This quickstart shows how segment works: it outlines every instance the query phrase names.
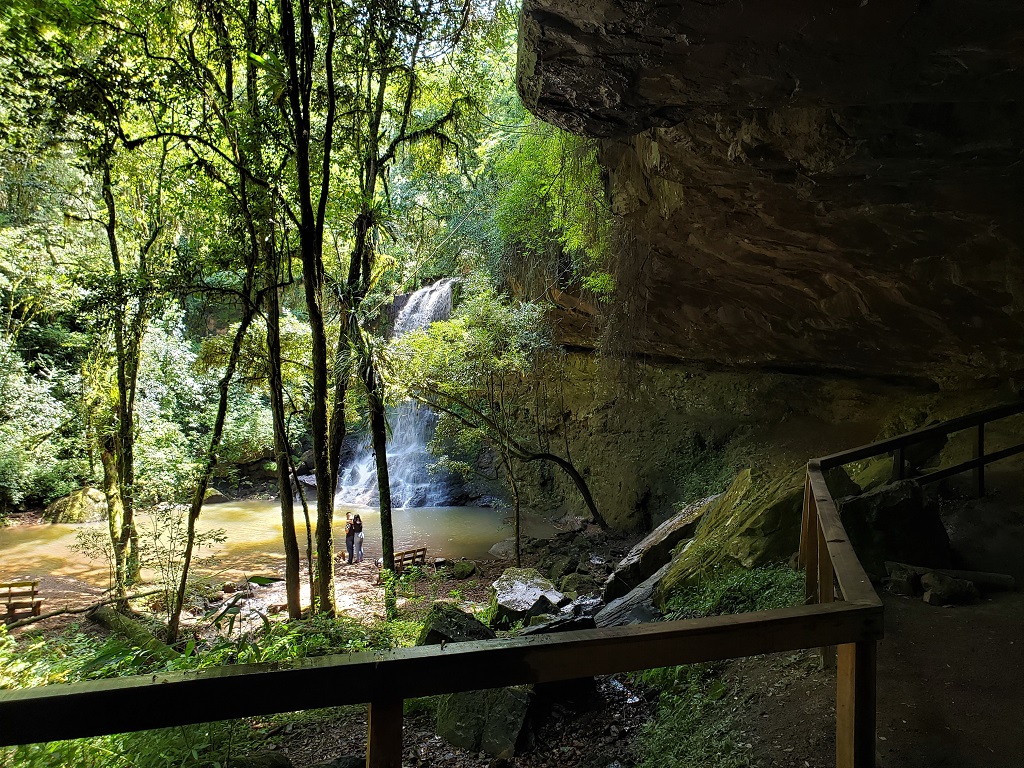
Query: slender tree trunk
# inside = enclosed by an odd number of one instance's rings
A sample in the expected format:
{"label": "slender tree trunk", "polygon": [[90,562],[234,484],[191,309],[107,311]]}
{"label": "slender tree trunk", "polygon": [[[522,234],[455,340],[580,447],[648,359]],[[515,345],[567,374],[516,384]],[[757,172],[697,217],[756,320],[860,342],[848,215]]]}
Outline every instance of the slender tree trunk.
{"label": "slender tree trunk", "polygon": [[[205,496],[217,462],[217,452],[220,446],[228,405],[229,387],[236,368],[245,336],[254,315],[258,308],[247,301],[241,321],[234,337],[226,369],[219,383],[219,394],[218,407],[204,469],[199,478],[191,503],[187,525],[186,543],[181,574],[173,609],[168,625],[168,644],[174,644],[177,640],[181,615],[194,548],[196,523],[199,517]],[[247,278],[248,287],[252,285],[251,265],[250,274]]]}
{"label": "slender tree trunk", "polygon": [[301,618],[301,609],[299,552],[295,529],[290,452],[284,407],[283,382],[281,367],[281,349],[278,290],[275,284],[278,270],[273,248],[267,248],[267,275],[272,281],[267,294],[267,310],[268,384],[273,420],[274,438],[285,557],[285,584],[289,618],[294,619]]}
{"label": "slender tree trunk", "polygon": [[540,453],[536,454],[524,453],[518,457],[525,462],[541,461],[549,461],[558,465],[570,478],[574,482],[594,520],[602,529],[607,529],[607,522],[599,512],[586,481],[572,463],[556,454],[548,453]]}
{"label": "slender tree trunk", "polygon": [[[330,152],[335,92],[328,86],[329,114],[325,129],[318,206],[314,211],[311,181],[311,97],[316,48],[316,37],[309,0],[298,0],[299,15],[297,27],[292,0],[282,0],[281,5],[281,40],[288,81],[287,116],[290,120],[295,146],[295,164],[299,203],[299,237],[308,320],[311,328],[312,402],[310,417],[317,485],[316,565],[318,601],[313,610],[329,615],[335,613],[332,470],[328,429],[328,385],[327,344],[323,306],[324,270],[322,256],[323,217],[329,190]],[[331,58],[335,31],[331,22],[328,31],[325,67],[329,78],[333,78]],[[296,31],[301,44],[296,45]]]}
{"label": "slender tree trunk", "polygon": [[301,484],[298,479],[298,474],[295,466],[292,462],[290,466],[292,475],[295,479],[295,489],[300,501],[305,524],[306,541],[307,570],[310,598],[310,607],[316,603],[316,589],[314,564],[313,535],[308,503]]}
{"label": "slender tree trunk", "polygon": [[[112,446],[103,445],[100,452],[103,469],[103,487],[108,506],[107,519],[114,560],[114,587],[115,595],[122,599],[127,593],[126,576],[126,553],[120,535],[123,526],[124,508],[121,499],[116,457]],[[106,438],[107,441],[113,442],[113,438]]]}
{"label": "slender tree trunk", "polygon": [[519,491],[512,464],[511,457],[505,456],[505,463],[513,504],[514,553],[516,567],[522,567],[521,532],[521,519],[520,512],[521,508]]}
{"label": "slender tree trunk", "polygon": [[[116,415],[117,448],[114,458],[116,463],[120,497],[123,511],[120,528],[112,542],[115,549],[124,552],[124,577],[126,586],[138,581],[140,567],[138,549],[138,535],[135,527],[133,486],[134,478],[134,391],[137,378],[137,358],[141,345],[141,328],[137,338],[133,338],[131,331],[137,324],[125,322],[129,309],[125,291],[125,278],[117,236],[117,211],[114,198],[109,158],[102,159],[102,192],[107,214],[104,224],[116,282],[117,305],[113,324],[118,392]],[[136,310],[141,321],[141,307]],[[131,355],[137,356],[133,362]]]}
{"label": "slender tree trunk", "polygon": [[[376,375],[372,360],[364,360],[362,377],[368,396],[370,426],[378,483],[383,569],[393,573],[394,569],[394,536],[392,516],[392,504],[387,456],[387,437],[385,412],[382,394],[382,383]],[[392,618],[396,610],[396,599],[393,580],[389,578],[385,580],[385,605],[388,616]]]}

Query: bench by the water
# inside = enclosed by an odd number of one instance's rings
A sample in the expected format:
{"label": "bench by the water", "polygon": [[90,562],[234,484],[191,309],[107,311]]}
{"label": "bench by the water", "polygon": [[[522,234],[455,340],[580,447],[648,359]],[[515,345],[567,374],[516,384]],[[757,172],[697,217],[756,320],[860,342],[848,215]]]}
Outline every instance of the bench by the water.
{"label": "bench by the water", "polygon": [[[415,566],[425,566],[426,562],[426,547],[423,547],[394,553],[394,573],[399,576],[405,569]],[[383,564],[383,558],[376,560],[377,568],[382,570]]]}
{"label": "bench by the water", "polygon": [[37,596],[38,588],[38,580],[4,583],[0,583],[0,606],[6,606],[6,613],[9,618],[18,610],[23,609],[30,609],[33,616],[39,615],[44,598]]}

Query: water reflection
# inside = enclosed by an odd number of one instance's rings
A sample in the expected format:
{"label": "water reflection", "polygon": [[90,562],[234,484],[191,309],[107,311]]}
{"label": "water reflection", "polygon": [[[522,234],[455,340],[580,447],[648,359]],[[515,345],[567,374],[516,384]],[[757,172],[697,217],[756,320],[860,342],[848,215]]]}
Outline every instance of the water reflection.
{"label": "water reflection", "polygon": [[[210,505],[204,509],[198,525],[200,530],[223,528],[227,533],[227,542],[215,550],[215,561],[201,570],[234,578],[244,574],[274,572],[283,568],[280,507],[276,501],[246,501]],[[394,509],[393,518],[396,550],[426,546],[430,556],[483,559],[495,543],[512,535],[507,513],[478,507],[424,508]],[[100,533],[106,529],[104,523],[81,525],[37,525],[0,528],[0,581],[51,575],[73,577],[97,586],[107,586],[107,564],[94,561],[72,549],[79,531],[93,529]],[[359,513],[364,523],[364,551],[366,559],[375,559],[381,555],[379,513],[375,508],[341,505],[335,511],[335,550],[342,556],[345,552],[343,520],[346,512]],[[545,519],[532,515],[523,515],[524,534],[541,538],[553,535],[554,527]],[[305,529],[300,509],[295,513],[301,553],[305,554]],[[139,525],[146,527],[149,520],[143,515]],[[315,522],[315,506],[310,513]]]}

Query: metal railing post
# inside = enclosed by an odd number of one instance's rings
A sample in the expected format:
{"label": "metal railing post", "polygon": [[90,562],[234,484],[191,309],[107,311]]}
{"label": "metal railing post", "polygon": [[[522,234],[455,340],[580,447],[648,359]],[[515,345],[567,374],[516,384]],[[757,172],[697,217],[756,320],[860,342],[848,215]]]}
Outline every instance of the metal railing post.
{"label": "metal railing post", "polygon": [[876,663],[877,643],[873,641],[863,641],[855,643],[839,645],[836,682],[836,768],[875,768],[876,716]]}

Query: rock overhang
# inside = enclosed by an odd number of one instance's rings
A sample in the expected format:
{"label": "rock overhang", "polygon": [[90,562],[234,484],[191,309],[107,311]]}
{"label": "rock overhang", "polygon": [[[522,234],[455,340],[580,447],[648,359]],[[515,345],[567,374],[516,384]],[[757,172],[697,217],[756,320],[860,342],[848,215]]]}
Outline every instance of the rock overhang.
{"label": "rock overhang", "polygon": [[608,171],[610,200],[626,235],[619,270],[643,315],[637,338],[640,352],[704,364],[926,379],[943,384],[1020,376],[1024,369],[1024,224],[1019,213],[1024,195],[1024,113],[1018,101],[1024,90],[1024,5],[1008,2],[836,2],[658,2],[526,0],[521,17],[519,84],[525,102],[538,116],[574,132],[602,139],[601,161]]}

